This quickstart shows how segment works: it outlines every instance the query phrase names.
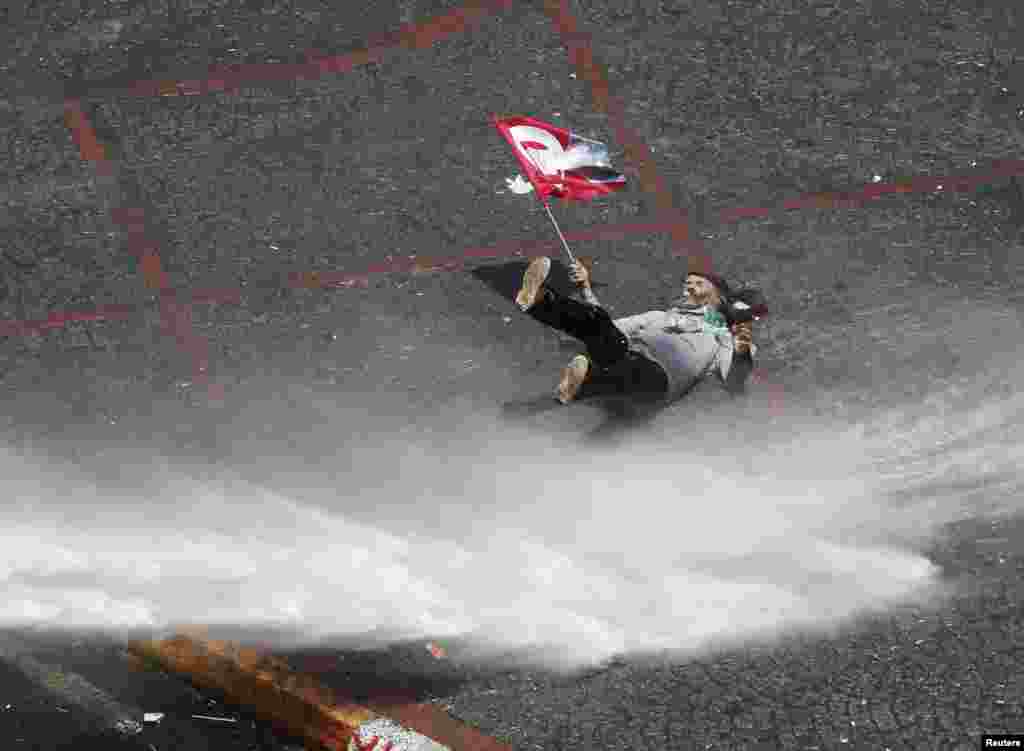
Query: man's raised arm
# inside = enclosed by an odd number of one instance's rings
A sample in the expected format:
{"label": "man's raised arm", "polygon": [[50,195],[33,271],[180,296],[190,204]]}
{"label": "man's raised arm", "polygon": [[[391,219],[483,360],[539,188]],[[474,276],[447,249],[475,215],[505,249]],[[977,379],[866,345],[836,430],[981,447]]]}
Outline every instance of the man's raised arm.
{"label": "man's raised arm", "polygon": [[753,369],[753,356],[755,348],[752,342],[752,323],[748,321],[733,325],[733,340],[734,344],[731,362],[727,373],[724,379],[725,388],[732,394],[737,395],[745,392],[746,386]]}

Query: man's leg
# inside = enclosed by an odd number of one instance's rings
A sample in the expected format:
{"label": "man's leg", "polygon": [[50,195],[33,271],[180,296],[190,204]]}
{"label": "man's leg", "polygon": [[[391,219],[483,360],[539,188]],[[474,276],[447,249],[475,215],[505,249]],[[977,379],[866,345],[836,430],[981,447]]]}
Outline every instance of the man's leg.
{"label": "man's leg", "polygon": [[557,400],[563,404],[567,404],[576,399],[584,385],[590,381],[592,367],[590,358],[585,355],[581,354],[575,356],[562,371],[555,395]]}
{"label": "man's leg", "polygon": [[571,336],[585,344],[588,351],[596,362],[603,367],[610,367],[624,357],[628,350],[628,339],[615,325],[609,314],[604,309],[565,296],[553,290],[545,288],[540,299],[527,313],[536,320]]}
{"label": "man's leg", "polygon": [[666,395],[668,388],[668,378],[661,366],[639,353],[630,351],[623,359],[610,368],[595,370],[579,392],[579,398],[609,395],[629,395],[639,400],[657,402]]}
{"label": "man's leg", "polygon": [[587,346],[587,355],[578,355],[563,369],[557,391],[557,397],[560,402],[567,404],[582,395],[580,390],[596,378],[599,382],[598,391],[602,390],[600,383],[616,382],[627,383],[632,380],[629,374],[633,371],[636,357],[629,349],[628,339],[616,326],[605,310],[566,297],[548,289],[537,306],[530,312],[537,320],[567,333],[582,341]]}
{"label": "man's leg", "polygon": [[593,359],[603,367],[608,367],[622,359],[628,351],[628,339],[614,324],[609,314],[602,308],[566,296],[544,285],[550,266],[548,258],[537,258],[531,262],[524,276],[522,289],[516,299],[522,309],[539,322],[568,334],[584,343]]}
{"label": "man's leg", "polygon": [[545,257],[532,260],[524,275],[522,286],[516,299],[517,304],[536,320],[580,340],[586,346],[589,356],[577,355],[563,370],[556,396],[563,404],[575,399],[581,388],[590,379],[592,372],[603,372],[624,364],[629,354],[628,339],[615,325],[609,314],[602,308],[566,296],[546,286],[545,282],[550,269],[550,260]]}

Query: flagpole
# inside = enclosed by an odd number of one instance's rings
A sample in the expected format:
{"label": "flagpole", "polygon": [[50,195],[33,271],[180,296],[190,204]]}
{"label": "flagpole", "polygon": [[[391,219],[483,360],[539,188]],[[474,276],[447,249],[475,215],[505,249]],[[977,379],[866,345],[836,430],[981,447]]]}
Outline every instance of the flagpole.
{"label": "flagpole", "polygon": [[575,263],[575,259],[564,237],[556,220],[551,211],[547,200],[543,199],[543,205],[562,243],[564,249],[569,258],[571,264]]}

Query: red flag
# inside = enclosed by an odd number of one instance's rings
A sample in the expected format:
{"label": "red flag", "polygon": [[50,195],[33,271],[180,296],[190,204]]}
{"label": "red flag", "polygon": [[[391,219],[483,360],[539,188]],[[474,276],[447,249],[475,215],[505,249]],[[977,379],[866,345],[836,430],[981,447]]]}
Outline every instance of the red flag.
{"label": "red flag", "polygon": [[543,200],[552,195],[567,200],[585,200],[619,190],[625,185],[625,177],[611,166],[606,145],[600,142],[580,137],[570,131],[530,117],[515,116],[504,118],[494,118],[494,124],[511,146],[516,157],[538,195]]}

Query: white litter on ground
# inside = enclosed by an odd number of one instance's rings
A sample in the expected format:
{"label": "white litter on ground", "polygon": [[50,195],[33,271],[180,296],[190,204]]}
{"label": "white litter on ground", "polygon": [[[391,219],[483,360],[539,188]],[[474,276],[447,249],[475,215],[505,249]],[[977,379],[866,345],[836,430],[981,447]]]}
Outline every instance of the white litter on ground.
{"label": "white litter on ground", "polygon": [[375,751],[450,751],[448,748],[427,737],[401,726],[388,718],[378,718],[360,725],[349,744],[349,751],[367,751],[371,748]]}
{"label": "white litter on ground", "polygon": [[520,195],[529,193],[534,190],[533,186],[520,175],[518,174],[513,178],[506,178],[505,182],[509,190]]}

